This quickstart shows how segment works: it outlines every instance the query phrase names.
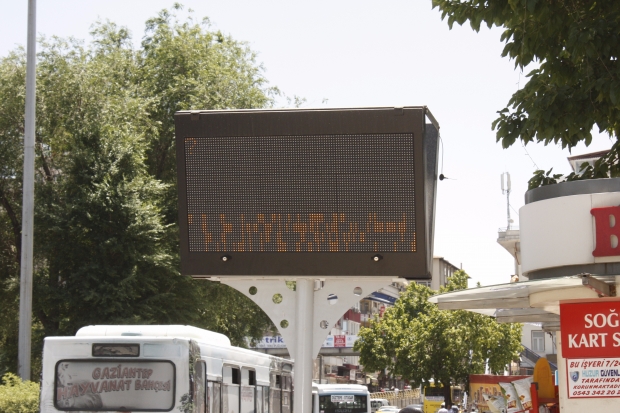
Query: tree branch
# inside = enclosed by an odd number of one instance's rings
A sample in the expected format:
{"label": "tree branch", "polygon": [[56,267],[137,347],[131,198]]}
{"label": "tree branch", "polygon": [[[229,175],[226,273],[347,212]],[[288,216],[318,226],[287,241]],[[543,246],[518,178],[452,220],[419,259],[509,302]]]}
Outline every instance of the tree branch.
{"label": "tree branch", "polygon": [[47,160],[44,155],[42,145],[39,141],[38,146],[39,150],[40,154],[39,153],[42,163],[43,169],[45,173],[45,175],[46,181],[50,182],[53,180],[53,176],[49,167]]}
{"label": "tree branch", "polygon": [[16,254],[15,258],[19,266],[21,262],[21,224],[2,188],[0,186],[0,203],[6,210],[12,225],[13,232],[14,236],[14,241],[16,248]]}

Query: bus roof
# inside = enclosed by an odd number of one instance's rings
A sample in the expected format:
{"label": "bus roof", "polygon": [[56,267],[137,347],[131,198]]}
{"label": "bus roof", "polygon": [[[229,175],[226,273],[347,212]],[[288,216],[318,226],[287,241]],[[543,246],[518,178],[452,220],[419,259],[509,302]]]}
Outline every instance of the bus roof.
{"label": "bus roof", "polygon": [[84,337],[88,336],[93,337],[143,336],[154,337],[169,337],[194,339],[201,342],[206,342],[223,346],[231,346],[229,338],[222,334],[199,328],[185,325],[93,325],[80,328],[77,332],[75,336]]}
{"label": "bus roof", "polygon": [[316,391],[320,393],[340,393],[345,392],[360,393],[369,394],[368,389],[365,385],[355,384],[322,384],[312,383],[313,391]]}

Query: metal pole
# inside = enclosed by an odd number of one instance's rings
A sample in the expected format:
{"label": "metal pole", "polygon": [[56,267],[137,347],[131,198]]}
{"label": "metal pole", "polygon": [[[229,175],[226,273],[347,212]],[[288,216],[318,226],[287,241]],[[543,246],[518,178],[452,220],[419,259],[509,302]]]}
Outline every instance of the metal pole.
{"label": "metal pole", "polygon": [[507,205],[507,230],[511,230],[511,226],[510,207],[510,203],[509,199],[511,190],[511,180],[509,172],[506,172],[506,185]]}
{"label": "metal pole", "polygon": [[295,357],[295,387],[294,412],[299,413],[310,412],[312,407],[312,382],[313,360],[313,326],[314,304],[314,279],[298,278],[296,284],[296,293],[297,297],[296,306],[296,324],[297,334]]}
{"label": "metal pole", "polygon": [[30,380],[31,360],[32,291],[33,267],[33,232],[34,210],[34,162],[35,154],[34,147],[35,143],[36,55],[36,0],[29,0],[28,17],[27,52],[26,91],[25,115],[24,152],[23,179],[22,235],[21,256],[20,311],[19,322],[18,373],[22,380]]}
{"label": "metal pole", "polygon": [[510,197],[510,190],[508,190],[506,191],[507,197],[507,230],[510,230],[511,228],[510,206],[509,195]]}

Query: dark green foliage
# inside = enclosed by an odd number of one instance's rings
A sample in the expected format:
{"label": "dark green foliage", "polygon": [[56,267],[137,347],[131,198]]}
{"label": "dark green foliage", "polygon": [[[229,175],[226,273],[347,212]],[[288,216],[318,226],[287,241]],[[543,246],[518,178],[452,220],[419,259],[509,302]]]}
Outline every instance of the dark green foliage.
{"label": "dark green foliage", "polygon": [[[514,94],[493,124],[498,140],[505,149],[520,140],[525,144],[534,141],[546,144],[554,143],[570,150],[580,142],[590,145],[592,138],[591,130],[596,125],[600,132],[606,132],[612,140],[613,146],[609,153],[581,175],[572,175],[569,180],[620,176],[618,136],[620,132],[620,4],[613,0],[594,1],[500,0],[433,0],[433,7],[438,7],[450,25],[468,22],[476,32],[482,24],[505,28],[501,40],[506,43],[502,54],[514,60],[516,66],[524,67],[532,63],[539,66],[528,74],[529,82]],[[545,185],[553,182],[534,178],[529,184]]]}
{"label": "dark green foliage", "polygon": [[551,174],[553,167],[546,172],[543,170],[539,170],[535,171],[534,175],[528,182],[528,189],[531,189],[543,186],[557,183],[562,181],[563,178],[563,174]]}
{"label": "dark green foliage", "polygon": [[[354,347],[360,352],[360,361],[367,371],[389,370],[391,374],[399,376],[410,381],[413,387],[428,383],[431,379],[449,389],[452,384],[467,384],[469,374],[484,373],[486,361],[494,373],[501,373],[507,364],[516,358],[521,350],[521,326],[517,324],[497,324],[493,318],[464,310],[452,311],[439,310],[436,305],[429,302],[428,298],[436,293],[427,287],[412,282],[393,307],[387,310],[382,319],[373,321],[369,328],[361,328],[360,339]],[[448,285],[441,292],[453,291],[466,288],[468,275],[463,271],[458,271],[451,277]],[[446,395],[449,406],[449,390]]]}
{"label": "dark green foliage", "polygon": [[262,67],[256,64],[255,55],[246,45],[220,33],[207,31],[209,21],[205,20],[200,24],[190,18],[185,22],[179,22],[176,16],[164,9],[158,16],[147,21],[146,31],[141,50],[139,75],[142,86],[157,101],[149,110],[149,117],[155,122],[147,153],[147,162],[151,175],[170,184],[165,195],[165,215],[172,223],[177,221],[176,162],[174,140],[174,113],[179,110],[196,109],[259,108],[272,105],[272,96],[278,93],[277,88],[268,88],[266,79],[262,75]]}
{"label": "dark green foliage", "polygon": [[202,304],[200,321],[196,326],[223,333],[229,337],[232,344],[244,347],[248,345],[245,339],[249,338],[254,341],[261,339],[266,331],[272,335],[277,331],[264,312],[257,307],[252,301],[227,285],[205,281],[195,283],[200,289],[200,296]]}
{"label": "dark green foliage", "polygon": [[16,367],[17,341],[19,301],[18,302],[21,247],[22,172],[23,156],[22,141],[24,124],[25,88],[25,58],[23,50],[17,50],[1,60],[0,68],[0,136],[0,374],[10,371],[16,371]]}
{"label": "dark green foliage", "polygon": [[[206,24],[196,24],[191,18],[180,22],[175,15],[165,10],[147,23],[146,36],[139,51],[133,49],[127,30],[110,23],[97,23],[92,31],[93,41],[89,46],[75,40],[49,39],[38,46],[37,91],[35,246],[35,274],[33,312],[33,374],[39,374],[42,337],[49,335],[71,335],[86,324],[190,324],[226,333],[236,345],[245,345],[244,337],[258,338],[271,325],[266,315],[247,298],[228,287],[206,281],[197,281],[179,274],[176,183],[173,114],[178,109],[243,108],[270,106],[275,89],[268,88],[252,52],[243,44],[209,31]],[[21,170],[24,115],[25,51],[17,50],[0,61],[0,259],[0,372],[16,370],[21,214]]]}

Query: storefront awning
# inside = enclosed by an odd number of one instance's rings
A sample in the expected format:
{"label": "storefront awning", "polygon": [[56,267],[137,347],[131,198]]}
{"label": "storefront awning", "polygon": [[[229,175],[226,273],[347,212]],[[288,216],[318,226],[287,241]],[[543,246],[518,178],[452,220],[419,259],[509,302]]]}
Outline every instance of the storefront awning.
{"label": "storefront awning", "polygon": [[544,329],[550,331],[559,329],[559,301],[567,299],[607,297],[616,295],[616,285],[620,280],[620,276],[599,276],[588,274],[580,274],[571,276],[527,281],[474,288],[441,294],[429,298],[430,302],[437,304],[440,309],[449,310],[466,310],[496,317],[497,321],[502,323],[517,322],[532,322],[541,323]]}
{"label": "storefront awning", "polygon": [[385,304],[394,305],[397,298],[383,293],[378,292],[374,292],[365,298],[372,301],[376,301]]}

